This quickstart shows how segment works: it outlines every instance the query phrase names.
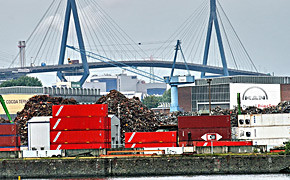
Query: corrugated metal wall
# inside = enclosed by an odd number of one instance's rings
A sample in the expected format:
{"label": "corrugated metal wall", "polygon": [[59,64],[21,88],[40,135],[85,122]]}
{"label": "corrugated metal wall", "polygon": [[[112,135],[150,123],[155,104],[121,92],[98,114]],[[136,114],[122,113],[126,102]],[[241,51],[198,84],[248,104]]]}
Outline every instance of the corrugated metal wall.
{"label": "corrugated metal wall", "polygon": [[[211,96],[212,108],[214,108],[217,106],[221,106],[224,108],[229,108],[230,98],[230,91],[229,84],[223,84],[219,85],[211,85]],[[196,86],[192,87],[192,111],[195,111],[200,110],[200,109],[202,105],[204,109],[208,109],[209,95],[209,88],[208,84],[205,86]],[[198,108],[198,106],[199,104],[200,108]]]}
{"label": "corrugated metal wall", "polygon": [[[264,84],[290,84],[290,77],[285,77],[267,76],[233,76],[229,77],[224,77],[212,78],[212,82],[211,83],[212,85],[219,84],[238,83],[245,83]],[[195,82],[196,85],[206,85],[208,84],[206,79],[197,79]]]}
{"label": "corrugated metal wall", "polygon": [[290,84],[281,84],[281,101],[290,101]]}

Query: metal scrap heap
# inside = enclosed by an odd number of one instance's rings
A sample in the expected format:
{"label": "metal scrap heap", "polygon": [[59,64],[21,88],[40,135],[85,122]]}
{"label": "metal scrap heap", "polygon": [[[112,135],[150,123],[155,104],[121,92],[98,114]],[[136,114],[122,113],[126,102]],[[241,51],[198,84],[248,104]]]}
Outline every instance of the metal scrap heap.
{"label": "metal scrap heap", "polygon": [[124,137],[124,133],[127,132],[136,132],[140,131],[143,132],[154,131],[158,129],[158,124],[159,124],[155,115],[153,111],[149,110],[146,106],[145,107],[139,99],[140,98],[134,97],[129,99],[119,92],[115,90],[111,90],[109,94],[107,96],[103,96],[95,103],[100,104],[108,104],[109,115],[110,114],[114,114],[120,118],[121,124],[121,134],[122,140]]}
{"label": "metal scrap heap", "polygon": [[76,100],[72,98],[70,99],[65,99],[61,97],[53,97],[45,95],[38,95],[29,99],[29,100],[25,105],[24,109],[21,111],[17,113],[17,117],[15,118],[14,122],[17,123],[19,131],[21,138],[21,144],[23,145],[27,145],[28,136],[27,129],[27,121],[31,119],[32,117],[41,116],[52,116],[52,106],[54,105],[67,104],[77,104]]}
{"label": "metal scrap heap", "polygon": [[10,123],[10,121],[3,118],[0,118],[0,123]]}

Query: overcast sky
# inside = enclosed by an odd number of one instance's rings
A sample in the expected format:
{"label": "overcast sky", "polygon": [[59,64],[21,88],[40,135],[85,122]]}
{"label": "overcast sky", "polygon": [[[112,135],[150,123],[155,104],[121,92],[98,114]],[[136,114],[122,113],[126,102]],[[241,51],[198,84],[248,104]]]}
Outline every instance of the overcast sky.
{"label": "overcast sky", "polygon": [[[219,0],[253,60],[259,71],[266,72],[275,73],[275,75],[289,76],[290,56],[290,9],[290,0]],[[117,23],[137,42],[163,41],[167,39],[196,8],[200,5],[203,0],[100,0],[98,1]],[[0,56],[14,55],[18,52],[17,43],[20,40],[24,40],[28,37],[47,8],[52,1],[48,0],[0,0],[1,4],[0,9],[0,21],[1,25],[0,32]],[[1,67],[6,66],[8,62],[4,62],[0,57]]]}

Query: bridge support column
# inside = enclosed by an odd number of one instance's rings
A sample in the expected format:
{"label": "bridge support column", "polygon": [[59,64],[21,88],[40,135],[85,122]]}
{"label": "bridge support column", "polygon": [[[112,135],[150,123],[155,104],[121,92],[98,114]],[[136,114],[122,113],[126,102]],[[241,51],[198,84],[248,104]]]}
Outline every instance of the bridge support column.
{"label": "bridge support column", "polygon": [[[69,28],[71,13],[73,13],[73,15],[75,26],[76,31],[79,45],[79,49],[80,49],[84,52],[85,52],[85,47],[81,29],[78,13],[76,4],[75,0],[67,0],[67,6],[65,15],[65,19],[63,33],[61,44],[60,54],[59,59],[59,65],[63,65],[64,64],[65,52],[67,45],[67,41]],[[81,53],[81,58],[84,71],[82,78],[80,80],[80,85],[82,86],[89,75],[89,66],[88,66],[86,54],[84,53]],[[62,72],[58,70],[57,74],[58,78],[62,81],[67,81]]]}
{"label": "bridge support column", "polygon": [[[222,40],[221,33],[217,16],[216,0],[210,0],[210,15],[209,19],[208,28],[207,34],[205,47],[203,61],[203,65],[207,65],[210,45],[212,32],[213,25],[214,23],[215,27],[218,43],[219,48],[222,62],[223,68],[223,76],[229,76],[229,74],[226,60],[224,48]],[[201,78],[206,78],[204,70],[202,73],[201,71]]]}

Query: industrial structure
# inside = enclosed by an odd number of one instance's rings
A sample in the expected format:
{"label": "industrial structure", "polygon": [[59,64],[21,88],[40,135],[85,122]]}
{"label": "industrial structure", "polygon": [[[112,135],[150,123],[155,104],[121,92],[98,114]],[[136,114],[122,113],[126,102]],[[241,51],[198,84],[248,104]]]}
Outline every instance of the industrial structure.
{"label": "industrial structure", "polygon": [[[209,103],[211,102],[212,109],[218,106],[224,109],[234,109],[237,105],[237,93],[241,93],[241,104],[243,109],[249,106],[255,106],[259,108],[263,108],[275,105],[282,101],[289,101],[290,99],[289,91],[290,83],[290,77],[260,76],[231,76],[229,77],[222,77],[212,78],[211,84],[208,83],[207,79],[196,79],[195,83],[194,85],[181,87],[179,89],[179,103],[181,108],[185,111],[190,111],[209,110]],[[209,96],[209,88],[211,89]]]}
{"label": "industrial structure", "polygon": [[[95,103],[101,96],[100,93],[100,89],[82,88],[77,88],[57,87],[8,87],[4,88],[0,88],[0,94],[2,95],[4,99],[12,119],[13,119],[17,116],[17,112],[22,110],[29,99],[30,98],[36,95],[48,95],[53,97],[72,98],[73,98],[82,104],[91,104]],[[6,114],[5,111],[0,109],[0,117],[6,118]]]}
{"label": "industrial structure", "polygon": [[135,75],[129,75],[122,73],[123,74],[110,75],[104,75],[102,76],[94,75],[90,78],[90,82],[85,82],[83,86],[85,88],[96,88],[100,89],[101,93],[102,94],[107,93],[112,90],[116,90],[122,93],[123,94],[127,94],[129,93],[133,95],[138,96],[137,94],[141,94],[142,96],[147,95],[161,95],[165,92],[167,87],[165,83],[147,83],[143,80],[137,79],[139,78]]}

